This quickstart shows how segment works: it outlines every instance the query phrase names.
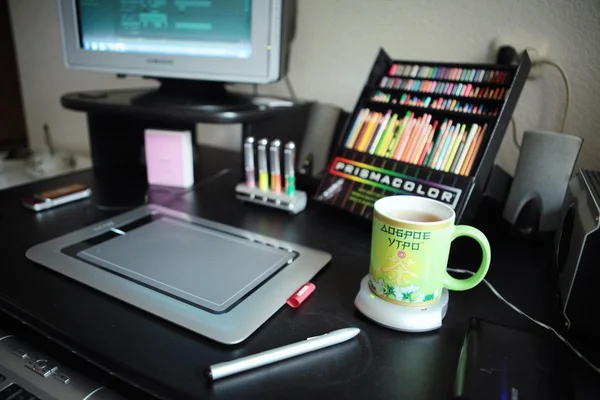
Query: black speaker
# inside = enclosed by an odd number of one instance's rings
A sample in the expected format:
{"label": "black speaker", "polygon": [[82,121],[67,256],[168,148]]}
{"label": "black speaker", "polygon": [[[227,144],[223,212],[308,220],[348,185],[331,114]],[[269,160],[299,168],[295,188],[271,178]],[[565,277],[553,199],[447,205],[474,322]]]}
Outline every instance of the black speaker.
{"label": "black speaker", "polygon": [[557,228],[562,204],[569,181],[583,141],[580,137],[562,133],[538,131],[525,132],[515,175],[503,213],[504,218],[513,225],[518,225],[519,219],[526,220],[527,228],[539,232],[548,232],[553,231]]}

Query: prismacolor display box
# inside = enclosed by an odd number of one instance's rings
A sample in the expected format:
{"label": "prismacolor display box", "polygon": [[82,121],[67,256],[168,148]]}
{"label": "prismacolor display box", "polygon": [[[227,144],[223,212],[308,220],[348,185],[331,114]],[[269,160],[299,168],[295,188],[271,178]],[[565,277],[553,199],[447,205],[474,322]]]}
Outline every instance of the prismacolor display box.
{"label": "prismacolor display box", "polygon": [[456,210],[458,222],[468,220],[476,211],[484,193],[486,183],[505,132],[529,72],[531,63],[527,54],[523,54],[518,65],[512,66],[404,61],[394,61],[381,49],[357,103],[346,125],[314,197],[317,201],[334,206],[368,219],[372,218],[374,202],[380,198],[392,195],[414,195],[432,198],[452,206]]}

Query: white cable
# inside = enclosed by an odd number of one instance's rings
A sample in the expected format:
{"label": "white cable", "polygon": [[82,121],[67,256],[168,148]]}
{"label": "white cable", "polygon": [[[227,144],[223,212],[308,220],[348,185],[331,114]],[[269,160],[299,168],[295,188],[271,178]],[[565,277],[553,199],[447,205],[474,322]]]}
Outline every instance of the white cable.
{"label": "white cable", "polygon": [[561,128],[560,133],[565,131],[566,122],[570,105],[570,85],[566,74],[562,67],[557,63],[551,60],[545,59],[541,59],[536,62],[539,63],[549,65],[554,67],[558,70],[562,77],[564,82],[565,88],[566,102],[561,123]]}
{"label": "white cable", "polygon": [[289,78],[286,74],[284,77],[284,81],[286,85],[291,98],[294,102],[297,102],[297,99],[295,91]]}
{"label": "white cable", "polygon": [[[487,285],[494,295],[505,303],[511,308],[515,311],[533,322],[539,326],[550,331],[555,334],[557,338],[567,345],[575,354],[592,368],[595,372],[600,373],[600,368],[596,366],[592,363],[580,352],[566,339],[553,328],[529,316],[503,297],[486,279],[483,279],[483,282]],[[467,270],[459,269],[453,269],[449,268],[448,271],[453,272],[460,273],[464,273],[474,275],[475,273],[471,271]]]}
{"label": "white cable", "polygon": [[517,134],[517,130],[516,123],[513,116],[511,118],[510,122],[512,122],[512,135],[513,141],[518,150],[519,149],[521,148],[521,145],[518,140]]}

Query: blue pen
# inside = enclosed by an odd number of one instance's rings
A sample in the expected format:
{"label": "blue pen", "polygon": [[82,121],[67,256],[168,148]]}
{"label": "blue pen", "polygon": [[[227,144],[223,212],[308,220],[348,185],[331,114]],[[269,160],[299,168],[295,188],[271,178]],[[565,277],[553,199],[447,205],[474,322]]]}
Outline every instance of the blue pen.
{"label": "blue pen", "polygon": [[474,106],[475,105],[471,104],[470,103],[468,112],[471,113],[473,112],[473,108]]}

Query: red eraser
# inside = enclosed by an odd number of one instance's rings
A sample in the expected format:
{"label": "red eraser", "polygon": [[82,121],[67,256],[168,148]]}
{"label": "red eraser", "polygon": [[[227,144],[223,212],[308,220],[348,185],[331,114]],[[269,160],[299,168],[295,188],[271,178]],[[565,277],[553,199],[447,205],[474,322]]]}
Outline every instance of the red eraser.
{"label": "red eraser", "polygon": [[316,287],[313,283],[309,282],[301,287],[296,293],[287,300],[287,304],[292,307],[295,308],[299,307],[314,291]]}

